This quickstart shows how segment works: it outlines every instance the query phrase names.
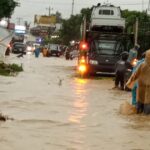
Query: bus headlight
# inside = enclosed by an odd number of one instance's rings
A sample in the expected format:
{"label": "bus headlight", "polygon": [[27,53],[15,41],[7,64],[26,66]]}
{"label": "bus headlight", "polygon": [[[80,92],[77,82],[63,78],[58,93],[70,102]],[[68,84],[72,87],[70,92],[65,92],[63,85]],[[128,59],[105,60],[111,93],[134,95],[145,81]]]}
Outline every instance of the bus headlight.
{"label": "bus headlight", "polygon": [[94,60],[90,60],[89,63],[93,65],[98,65],[98,61]]}

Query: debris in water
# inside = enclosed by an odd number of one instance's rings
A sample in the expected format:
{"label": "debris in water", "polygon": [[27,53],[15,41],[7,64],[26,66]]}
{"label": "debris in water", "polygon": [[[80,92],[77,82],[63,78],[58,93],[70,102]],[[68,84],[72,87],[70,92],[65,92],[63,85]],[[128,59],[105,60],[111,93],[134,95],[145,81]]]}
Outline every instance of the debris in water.
{"label": "debris in water", "polygon": [[7,117],[0,113],[0,121],[6,121],[7,119]]}
{"label": "debris in water", "polygon": [[61,86],[62,85],[62,81],[65,80],[58,77],[59,78],[58,85]]}
{"label": "debris in water", "polygon": [[12,118],[8,118],[10,117],[3,115],[1,112],[0,115],[0,121],[13,120],[15,119]]}
{"label": "debris in water", "polygon": [[137,112],[136,108],[129,103],[128,101],[124,101],[120,106],[120,113],[124,115],[130,115],[138,113]]}

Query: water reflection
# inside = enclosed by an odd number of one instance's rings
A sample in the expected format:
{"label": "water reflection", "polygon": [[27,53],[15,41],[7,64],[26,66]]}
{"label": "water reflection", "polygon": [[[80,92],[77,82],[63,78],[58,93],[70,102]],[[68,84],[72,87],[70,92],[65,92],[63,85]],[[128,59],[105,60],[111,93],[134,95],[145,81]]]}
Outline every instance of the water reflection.
{"label": "water reflection", "polygon": [[87,80],[83,79],[75,79],[74,84],[73,91],[74,89],[75,98],[73,102],[73,111],[69,118],[69,121],[75,123],[81,123],[82,120],[84,116],[86,116],[87,113],[88,103],[86,99],[87,95],[87,90],[86,86],[88,82]]}

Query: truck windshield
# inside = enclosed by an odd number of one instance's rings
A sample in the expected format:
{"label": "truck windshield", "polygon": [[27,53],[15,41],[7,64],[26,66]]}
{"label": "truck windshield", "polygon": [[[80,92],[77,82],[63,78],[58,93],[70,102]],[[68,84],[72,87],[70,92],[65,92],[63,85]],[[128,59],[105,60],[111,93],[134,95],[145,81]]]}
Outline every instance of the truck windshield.
{"label": "truck windshield", "polygon": [[98,54],[111,55],[115,54],[115,50],[116,42],[114,41],[106,41],[98,40],[100,41],[95,41],[95,44],[96,50]]}

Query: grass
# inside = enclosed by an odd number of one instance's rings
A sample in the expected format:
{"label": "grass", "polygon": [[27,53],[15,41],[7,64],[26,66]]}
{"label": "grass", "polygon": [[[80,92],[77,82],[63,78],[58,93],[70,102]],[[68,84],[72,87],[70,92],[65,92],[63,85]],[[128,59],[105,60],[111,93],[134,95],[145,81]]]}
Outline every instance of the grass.
{"label": "grass", "polygon": [[5,64],[4,62],[0,62],[0,75],[7,76],[14,76],[14,74],[16,74],[22,71],[23,71],[22,65],[19,66],[18,64]]}

